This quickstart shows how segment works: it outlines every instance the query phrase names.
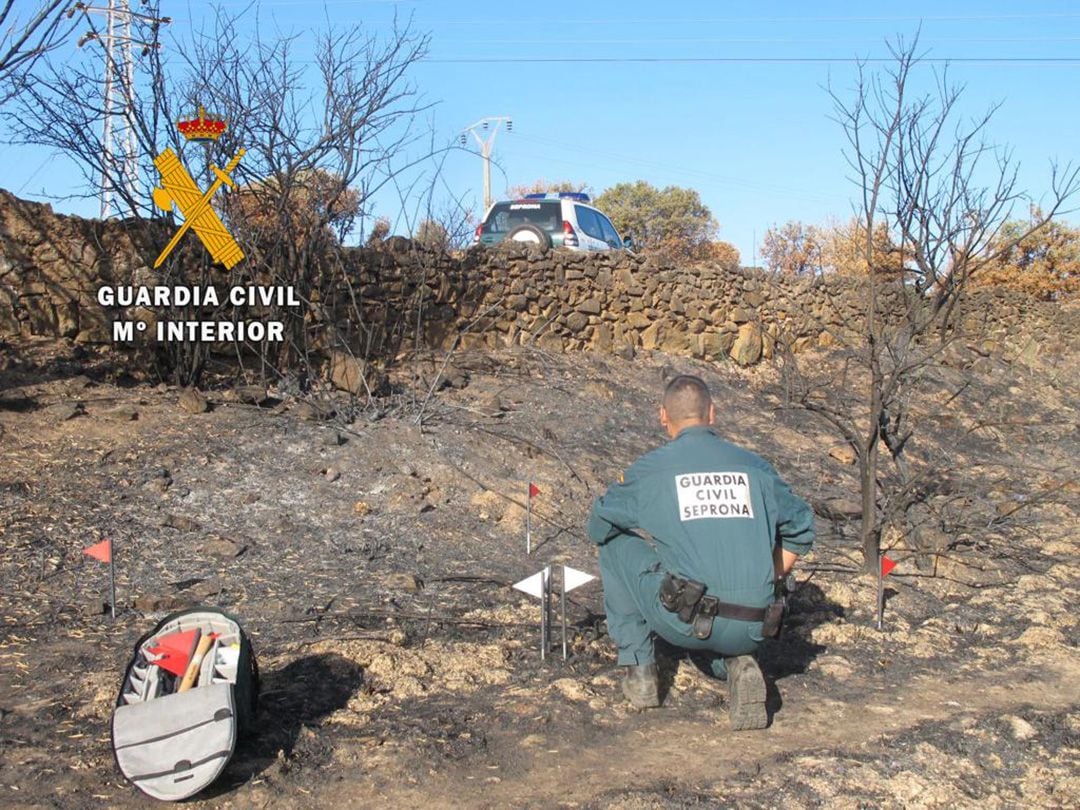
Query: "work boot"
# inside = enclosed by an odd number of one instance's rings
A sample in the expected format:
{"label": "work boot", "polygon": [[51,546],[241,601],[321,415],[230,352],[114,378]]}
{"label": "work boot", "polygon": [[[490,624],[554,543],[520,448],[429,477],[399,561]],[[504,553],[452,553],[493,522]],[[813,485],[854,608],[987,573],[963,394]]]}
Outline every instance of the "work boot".
{"label": "work boot", "polygon": [[726,660],[729,689],[729,713],[731,728],[735,730],[764,729],[768,723],[766,704],[766,684],[760,669],[753,656],[743,655]]}
{"label": "work boot", "polygon": [[647,664],[626,666],[621,685],[624,694],[634,708],[641,709],[656,707],[660,706],[659,695],[659,681],[657,665],[653,663]]}

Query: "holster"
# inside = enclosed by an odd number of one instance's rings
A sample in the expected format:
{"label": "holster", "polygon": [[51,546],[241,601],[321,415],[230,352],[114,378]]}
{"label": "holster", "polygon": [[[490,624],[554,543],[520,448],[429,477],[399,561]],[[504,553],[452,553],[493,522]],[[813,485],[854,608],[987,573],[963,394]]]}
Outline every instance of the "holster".
{"label": "holster", "polygon": [[776,599],[765,608],[765,614],[762,624],[762,636],[768,638],[778,638],[782,628],[783,620],[786,610],[786,600],[783,596]]}
{"label": "holster", "polygon": [[662,606],[670,612],[676,613],[681,621],[688,623],[692,623],[698,604],[705,592],[705,584],[691,580],[680,578],[668,574],[662,579],[659,595]]}

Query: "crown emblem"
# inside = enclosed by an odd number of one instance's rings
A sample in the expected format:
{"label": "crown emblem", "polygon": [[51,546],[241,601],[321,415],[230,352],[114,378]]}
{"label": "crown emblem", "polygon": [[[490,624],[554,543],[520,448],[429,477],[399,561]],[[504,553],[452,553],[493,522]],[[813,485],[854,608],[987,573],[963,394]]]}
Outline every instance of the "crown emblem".
{"label": "crown emblem", "polygon": [[181,120],[177,122],[177,128],[187,141],[215,141],[223,134],[227,127],[227,121],[215,115],[207,113],[201,104],[198,109],[198,117],[188,120]]}

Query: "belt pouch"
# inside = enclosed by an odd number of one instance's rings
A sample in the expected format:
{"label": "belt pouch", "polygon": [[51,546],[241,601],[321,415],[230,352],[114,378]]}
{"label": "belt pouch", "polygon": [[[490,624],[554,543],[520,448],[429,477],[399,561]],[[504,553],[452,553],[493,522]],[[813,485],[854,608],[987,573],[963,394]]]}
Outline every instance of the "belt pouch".
{"label": "belt pouch", "polygon": [[694,619],[692,626],[692,632],[695,638],[702,640],[708,639],[711,634],[713,627],[713,617],[700,613]]}
{"label": "belt pouch", "polygon": [[777,638],[781,630],[785,606],[785,600],[781,598],[769,604],[765,609],[765,615],[762,624],[762,636],[769,638]]}

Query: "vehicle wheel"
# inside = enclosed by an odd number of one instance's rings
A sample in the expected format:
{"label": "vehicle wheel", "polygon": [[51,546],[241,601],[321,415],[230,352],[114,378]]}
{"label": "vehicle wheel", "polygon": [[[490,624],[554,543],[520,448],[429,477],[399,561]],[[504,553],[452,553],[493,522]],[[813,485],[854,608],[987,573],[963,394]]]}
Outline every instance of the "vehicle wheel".
{"label": "vehicle wheel", "polygon": [[507,240],[530,244],[538,244],[542,249],[546,250],[552,247],[552,242],[550,236],[543,230],[532,224],[524,224],[518,226],[508,233]]}

